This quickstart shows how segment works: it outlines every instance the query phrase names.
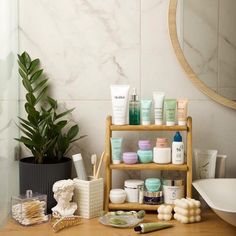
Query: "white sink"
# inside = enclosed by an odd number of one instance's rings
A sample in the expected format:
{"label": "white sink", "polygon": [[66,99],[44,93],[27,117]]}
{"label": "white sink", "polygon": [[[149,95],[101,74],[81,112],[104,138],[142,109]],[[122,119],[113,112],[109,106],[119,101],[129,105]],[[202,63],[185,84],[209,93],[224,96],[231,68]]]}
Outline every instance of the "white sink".
{"label": "white sink", "polygon": [[236,178],[224,178],[222,179],[204,179],[193,181],[193,185],[195,188],[206,202],[212,209],[217,215],[230,224],[236,227]]}

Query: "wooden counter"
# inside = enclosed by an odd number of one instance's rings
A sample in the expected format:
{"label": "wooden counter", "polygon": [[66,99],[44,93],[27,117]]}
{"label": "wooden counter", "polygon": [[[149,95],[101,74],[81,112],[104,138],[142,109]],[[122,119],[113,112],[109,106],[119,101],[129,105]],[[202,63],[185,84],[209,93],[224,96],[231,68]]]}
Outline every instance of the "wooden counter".
{"label": "wooden counter", "polygon": [[[86,236],[119,236],[123,235],[126,236],[137,235],[132,228],[130,229],[121,229],[104,226],[98,222],[97,218],[89,220],[82,219],[80,225],[65,229],[56,233],[53,232],[49,223],[27,227],[23,227],[11,220],[0,230],[0,236],[47,236],[53,235],[68,236],[79,236],[77,235]],[[148,235],[157,235],[168,236],[214,236],[218,235],[227,236],[236,236],[236,228],[228,224],[222,220],[216,215],[212,211],[208,211],[202,214],[202,221],[198,223],[188,224],[182,224],[174,220],[170,222],[174,224],[174,228],[165,229],[160,231],[148,233]],[[146,214],[144,222],[152,222],[157,221],[156,214]]]}

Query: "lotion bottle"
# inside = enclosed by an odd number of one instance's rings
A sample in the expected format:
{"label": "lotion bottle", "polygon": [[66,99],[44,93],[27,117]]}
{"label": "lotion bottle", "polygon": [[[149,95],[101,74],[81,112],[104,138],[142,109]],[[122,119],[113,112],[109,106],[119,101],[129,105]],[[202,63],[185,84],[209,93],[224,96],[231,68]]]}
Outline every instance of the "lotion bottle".
{"label": "lotion bottle", "polygon": [[181,136],[179,131],[177,131],[174,137],[174,139],[172,145],[172,163],[175,164],[184,164],[184,143],[182,141],[182,136]]}
{"label": "lotion bottle", "polygon": [[136,87],[135,89],[134,87],[133,92],[131,96],[131,99],[129,103],[129,124],[132,125],[140,125],[140,101],[138,100],[138,96],[136,92]]}

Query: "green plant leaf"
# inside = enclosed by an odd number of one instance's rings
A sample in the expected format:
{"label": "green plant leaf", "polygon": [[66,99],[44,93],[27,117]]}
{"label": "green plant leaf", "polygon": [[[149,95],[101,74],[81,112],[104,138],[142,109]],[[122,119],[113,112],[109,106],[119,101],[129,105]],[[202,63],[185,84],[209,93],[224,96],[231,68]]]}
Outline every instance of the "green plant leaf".
{"label": "green plant leaf", "polygon": [[38,60],[40,59],[36,59],[32,61],[29,69],[29,74],[30,74],[36,69],[39,64],[40,61]]}
{"label": "green plant leaf", "polygon": [[48,96],[47,99],[49,103],[53,109],[57,109],[57,101],[52,98]]}
{"label": "green plant leaf", "polygon": [[30,78],[30,82],[32,83],[35,82],[39,77],[40,79],[41,74],[42,76],[43,70],[44,69],[39,69],[41,70],[37,70]]}
{"label": "green plant leaf", "polygon": [[20,125],[30,132],[32,134],[36,133],[35,132],[35,130],[34,130],[29,126],[21,122],[20,121]]}
{"label": "green plant leaf", "polygon": [[45,79],[43,80],[38,84],[36,86],[33,90],[33,92],[37,92],[38,90],[42,88],[42,87],[48,80],[49,79]]}
{"label": "green plant leaf", "polygon": [[27,80],[28,80],[27,74],[20,68],[19,67],[18,71],[21,77]]}
{"label": "green plant leaf", "polygon": [[45,94],[47,90],[47,87],[45,86],[42,91],[41,91],[36,99],[35,104],[37,104]]}
{"label": "green plant leaf", "polygon": [[[23,63],[19,60],[18,59],[18,64],[21,70],[27,75],[28,75],[28,72],[24,64],[21,64]],[[18,56],[19,56],[19,55],[18,54]]]}
{"label": "green plant leaf", "polygon": [[70,113],[75,109],[73,108],[71,109],[70,109],[57,115],[56,115],[55,119],[58,119]]}
{"label": "green plant leaf", "polygon": [[22,127],[18,126],[21,131],[27,136],[32,139],[33,135],[24,129]]}
{"label": "green plant leaf", "polygon": [[33,105],[35,104],[36,99],[32,93],[27,93],[26,95],[26,99],[28,102],[29,103]]}
{"label": "green plant leaf", "polygon": [[26,52],[25,52],[20,56],[22,56],[25,63],[22,63],[27,67],[25,68],[29,69],[31,64],[31,59],[28,53]]}
{"label": "green plant leaf", "polygon": [[18,117],[21,121],[25,123],[25,125],[31,126],[32,128],[36,128],[33,124],[26,120],[22,118]]}
{"label": "green plant leaf", "polygon": [[79,130],[79,129],[78,125],[75,125],[71,127],[67,133],[67,137],[70,141],[71,140],[78,134]]}
{"label": "green plant leaf", "polygon": [[[18,58],[21,63],[21,64],[25,66],[25,63],[23,56],[19,54],[17,54]],[[25,67],[25,68],[26,68],[27,67]]]}
{"label": "green plant leaf", "polygon": [[65,120],[61,120],[63,121],[60,121],[56,124],[55,125],[58,132],[59,132],[63,129],[61,128],[64,128],[68,122]]}
{"label": "green plant leaf", "polygon": [[20,138],[16,138],[14,139],[25,144],[26,145],[31,146],[29,147],[34,146],[33,142],[28,138],[21,136]]}

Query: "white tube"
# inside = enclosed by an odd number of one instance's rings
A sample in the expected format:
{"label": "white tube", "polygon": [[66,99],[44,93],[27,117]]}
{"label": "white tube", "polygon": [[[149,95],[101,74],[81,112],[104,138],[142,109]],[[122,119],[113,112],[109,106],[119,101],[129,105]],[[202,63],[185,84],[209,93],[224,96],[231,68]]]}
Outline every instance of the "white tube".
{"label": "white tube", "polygon": [[155,123],[157,125],[162,125],[163,123],[163,108],[165,93],[163,92],[153,92],[154,107],[154,111]]}
{"label": "white tube", "polygon": [[128,95],[130,86],[128,85],[111,85],[111,89],[112,105],[113,116],[112,119],[112,123],[116,125],[123,125],[127,124],[126,120],[127,113]]}
{"label": "white tube", "polygon": [[78,179],[85,180],[87,180],[87,176],[85,168],[83,161],[82,156],[79,152],[78,154],[72,155],[72,157],[76,171]]}

